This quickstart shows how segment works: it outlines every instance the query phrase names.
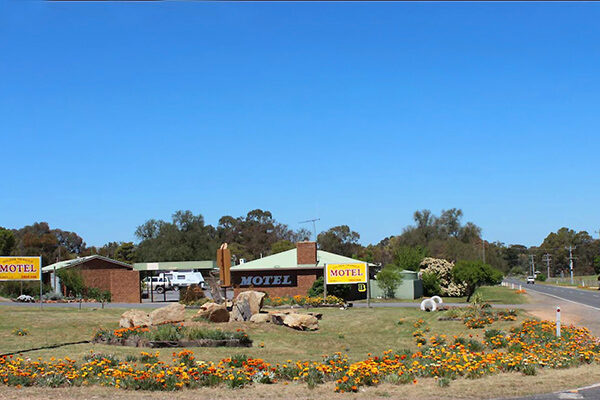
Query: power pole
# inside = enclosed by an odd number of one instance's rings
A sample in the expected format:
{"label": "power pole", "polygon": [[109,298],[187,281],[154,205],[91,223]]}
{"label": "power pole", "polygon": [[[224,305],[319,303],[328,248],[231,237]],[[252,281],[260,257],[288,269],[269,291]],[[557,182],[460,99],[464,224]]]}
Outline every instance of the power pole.
{"label": "power pole", "polygon": [[532,253],[531,258],[531,276],[534,276],[535,278],[535,267],[534,256]]}
{"label": "power pole", "polygon": [[570,272],[571,282],[572,286],[574,284],[573,271],[573,261],[574,259],[572,255],[572,250],[577,248],[576,247],[576,246],[574,247],[570,245],[568,249],[569,249],[569,262]]}
{"label": "power pole", "polygon": [[547,253],[544,255],[543,261],[546,261],[547,267],[547,278],[550,278],[550,265],[551,255]]}
{"label": "power pole", "polygon": [[312,222],[313,226],[314,239],[316,243],[317,240],[316,229],[316,221],[318,221],[321,219],[319,218],[314,218],[316,219],[311,219],[304,221],[298,222],[301,223],[308,223]]}

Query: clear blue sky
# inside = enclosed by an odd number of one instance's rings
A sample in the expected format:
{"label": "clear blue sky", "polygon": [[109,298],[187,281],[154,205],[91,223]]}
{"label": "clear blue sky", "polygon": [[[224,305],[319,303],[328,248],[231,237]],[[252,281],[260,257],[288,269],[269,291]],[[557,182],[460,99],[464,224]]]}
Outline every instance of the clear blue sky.
{"label": "clear blue sky", "polygon": [[298,229],[301,220],[320,216],[319,230],[346,223],[359,233],[364,244],[401,232],[417,209],[463,208],[465,219],[481,226],[486,240],[533,245],[561,226],[592,232],[600,228],[600,4],[532,3],[251,3],[183,2],[141,3],[1,1],[0,6],[0,133],[3,165],[0,225],[15,229],[39,220],[80,234],[89,244],[133,240],[136,226],[151,218],[169,219],[174,210],[187,209],[203,214],[207,223],[216,224],[221,215],[239,216],[256,207],[272,211],[276,219]]}

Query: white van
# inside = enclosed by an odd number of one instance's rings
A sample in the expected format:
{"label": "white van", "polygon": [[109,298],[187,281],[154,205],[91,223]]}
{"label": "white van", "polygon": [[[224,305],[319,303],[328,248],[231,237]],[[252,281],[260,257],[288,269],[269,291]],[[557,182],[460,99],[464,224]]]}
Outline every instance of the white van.
{"label": "white van", "polygon": [[189,286],[193,284],[199,285],[202,289],[206,289],[206,284],[202,275],[200,272],[188,271],[170,271],[164,273],[164,277],[169,280],[174,290],[179,290],[179,288]]}

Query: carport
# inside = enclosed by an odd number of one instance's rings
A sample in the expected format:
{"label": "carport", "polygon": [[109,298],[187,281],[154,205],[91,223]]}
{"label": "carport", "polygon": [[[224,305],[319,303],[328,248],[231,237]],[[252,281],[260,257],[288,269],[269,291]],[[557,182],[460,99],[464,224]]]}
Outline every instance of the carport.
{"label": "carport", "polygon": [[[178,272],[200,272],[206,281],[208,280],[212,271],[218,271],[216,261],[210,260],[204,261],[181,261],[153,262],[135,263],[133,266],[134,270],[139,271],[142,280],[147,277],[158,277],[162,273],[167,273],[171,271]],[[150,285],[147,285],[142,295],[142,301],[157,302],[174,302],[179,301],[179,291],[169,290],[165,290],[160,293],[156,290],[151,290]]]}

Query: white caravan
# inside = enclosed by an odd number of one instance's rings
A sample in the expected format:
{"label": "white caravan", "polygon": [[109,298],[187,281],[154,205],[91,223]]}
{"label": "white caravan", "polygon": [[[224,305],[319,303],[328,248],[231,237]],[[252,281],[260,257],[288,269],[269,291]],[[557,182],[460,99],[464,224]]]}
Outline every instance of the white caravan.
{"label": "white caravan", "polygon": [[206,284],[202,275],[200,272],[188,271],[170,271],[168,272],[164,272],[164,277],[168,279],[172,285],[174,290],[179,290],[179,288],[189,286],[195,284],[199,285],[202,289],[206,289]]}

